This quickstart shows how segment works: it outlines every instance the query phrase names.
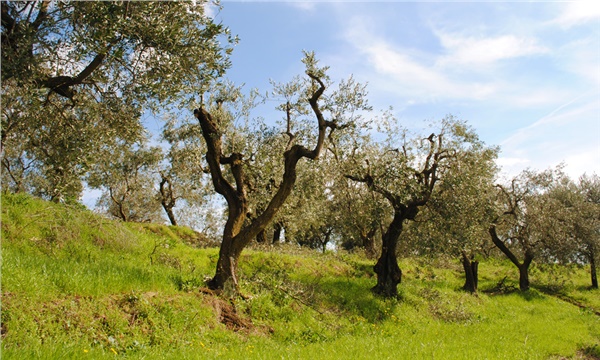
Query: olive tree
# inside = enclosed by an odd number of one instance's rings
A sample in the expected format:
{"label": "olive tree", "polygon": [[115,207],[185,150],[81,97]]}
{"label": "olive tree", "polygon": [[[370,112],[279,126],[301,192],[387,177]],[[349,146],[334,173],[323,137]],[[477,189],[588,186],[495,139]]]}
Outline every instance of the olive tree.
{"label": "olive tree", "polygon": [[550,199],[556,201],[555,207],[553,211],[553,217],[557,218],[566,229],[562,236],[551,239],[546,245],[542,254],[548,261],[564,263],[581,263],[590,265],[591,288],[598,288],[597,268],[598,258],[598,249],[600,249],[600,179],[597,174],[581,176],[577,182],[567,178],[562,179],[557,186],[553,187],[547,194]]}
{"label": "olive tree", "polygon": [[[393,217],[382,233],[382,244],[381,253],[374,268],[377,278],[377,283],[372,290],[377,294],[387,297],[397,296],[397,285],[401,282],[402,272],[398,265],[396,252],[405,221],[414,221],[422,207],[428,203],[438,190],[439,184],[445,181],[452,167],[458,166],[461,153],[468,152],[479,142],[473,130],[463,122],[449,116],[441,121],[439,131],[425,138],[417,137],[411,141],[405,139],[406,132],[401,129],[389,128],[387,141],[380,146],[377,152],[370,156],[366,154],[357,154],[356,158],[362,160],[362,164],[357,161],[354,173],[345,175],[350,179],[364,184],[371,190],[381,196],[382,200],[387,201],[393,210]],[[389,123],[395,123],[395,119],[387,119]]]}
{"label": "olive tree", "polygon": [[146,110],[161,110],[176,106],[188,106],[190,93],[209,83],[211,79],[221,76],[229,65],[228,56],[236,40],[223,25],[217,24],[204,13],[205,1],[154,2],[104,1],[99,2],[27,1],[1,1],[1,72],[2,88],[1,149],[3,170],[12,172],[9,177],[2,177],[15,189],[34,188],[34,192],[56,201],[78,197],[82,189],[81,179],[90,164],[100,155],[94,151],[108,144],[117,137],[131,141],[143,138],[141,116]]}
{"label": "olive tree", "polygon": [[469,144],[469,151],[461,151],[456,153],[453,165],[448,171],[431,199],[425,207],[417,223],[411,229],[416,233],[412,237],[414,241],[410,249],[418,249],[420,253],[432,254],[436,255],[443,254],[458,257],[462,263],[465,276],[465,282],[463,289],[473,293],[477,292],[478,280],[478,263],[476,259],[486,241],[484,240],[489,236],[487,232],[493,213],[491,198],[497,169],[494,161],[497,156],[498,148],[488,147],[476,138],[473,132],[473,139]]}
{"label": "olive tree", "polygon": [[560,218],[555,216],[556,202],[546,194],[558,183],[558,179],[563,176],[559,168],[538,172],[528,169],[511,179],[507,185],[498,184],[495,202],[496,214],[488,230],[491,239],[494,244],[517,268],[519,272],[519,289],[526,292],[530,287],[529,268],[534,258],[538,257],[547,245],[554,239],[565,236],[565,227]]}
{"label": "olive tree", "polygon": [[[318,101],[325,91],[325,85],[322,79],[324,72],[316,67],[316,61],[310,56],[305,59],[307,66],[307,73],[311,80],[310,84],[305,84],[302,88],[306,93],[309,103],[318,122],[319,132],[317,142],[314,148],[310,149],[295,143],[295,134],[288,132],[289,141],[283,153],[285,171],[274,195],[263,212],[246,224],[249,204],[247,186],[247,180],[244,164],[244,156],[241,152],[224,153],[220,114],[223,103],[215,100],[216,107],[210,105],[206,108],[203,104],[193,112],[200,124],[206,145],[206,158],[215,191],[223,196],[227,203],[228,211],[215,276],[207,283],[211,289],[223,289],[227,284],[231,284],[234,288],[238,289],[237,270],[237,264],[242,251],[250,241],[256,237],[268,225],[290,194],[297,177],[296,168],[298,161],[303,158],[316,159],[320,153],[325,139],[326,131],[329,127],[333,127],[333,123],[326,121],[320,109]],[[224,174],[222,166],[226,167],[229,171],[228,175]],[[287,113],[289,120],[292,109],[288,106]]]}
{"label": "olive tree", "polygon": [[[207,284],[214,289],[223,289],[228,282],[237,289],[237,266],[240,255],[245,246],[268,226],[278,213],[290,195],[298,177],[298,164],[301,159],[316,160],[320,155],[326,143],[326,138],[331,138],[334,131],[344,127],[344,121],[348,118],[332,116],[341,111],[351,113],[359,105],[355,100],[360,95],[347,90],[342,82],[338,90],[326,93],[330,80],[326,73],[327,68],[319,67],[313,53],[306,53],[303,61],[306,67],[306,78],[297,78],[288,83],[275,85],[274,94],[283,99],[283,103],[279,108],[283,110],[285,127],[281,133],[286,140],[279,149],[281,177],[274,179],[273,193],[263,208],[250,209],[251,200],[249,191],[248,162],[256,161],[257,152],[244,155],[232,140],[236,135],[235,131],[223,131],[227,121],[226,100],[215,97],[206,105],[202,104],[194,113],[200,124],[206,148],[206,159],[215,191],[225,198],[227,205],[227,218],[223,231],[223,236],[215,276]],[[310,120],[314,125],[309,128],[300,124]],[[310,148],[299,143],[313,141]],[[255,211],[251,218],[247,215]]]}
{"label": "olive tree", "polygon": [[117,146],[104,148],[105,154],[101,160],[97,161],[90,170],[87,183],[93,188],[101,189],[104,191],[96,204],[105,209],[107,213],[114,217],[124,221],[145,222],[160,222],[160,204],[155,195],[154,186],[156,182],[157,168],[162,156],[160,148],[152,148],[143,143],[137,143],[119,142]]}

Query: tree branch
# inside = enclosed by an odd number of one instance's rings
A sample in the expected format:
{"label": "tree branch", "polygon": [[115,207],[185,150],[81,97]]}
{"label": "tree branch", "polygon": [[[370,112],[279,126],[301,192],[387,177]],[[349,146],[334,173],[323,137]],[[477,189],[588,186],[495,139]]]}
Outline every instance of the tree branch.
{"label": "tree branch", "polygon": [[214,188],[217,192],[225,197],[228,203],[231,202],[237,201],[235,191],[231,185],[224,177],[220,166],[222,157],[221,140],[219,131],[211,115],[204,108],[200,108],[193,111],[195,116],[199,121],[202,129],[202,134],[205,140],[207,147],[206,159],[208,164]]}
{"label": "tree branch", "polygon": [[96,55],[92,61],[75,77],[67,76],[58,76],[45,79],[38,83],[42,86],[48,88],[60,95],[70,99],[74,97],[75,91],[70,87],[82,84],[96,69],[100,67],[106,57],[106,53],[102,53]]}
{"label": "tree branch", "polygon": [[308,100],[318,121],[318,129],[319,131],[317,143],[314,149],[310,151],[303,146],[299,145],[294,145],[288,150],[284,154],[285,161],[283,179],[277,191],[267,206],[264,212],[254,219],[248,228],[247,235],[250,239],[256,237],[257,234],[264,229],[284,203],[287,198],[291,193],[297,177],[296,167],[299,160],[304,157],[312,160],[316,159],[319,155],[323,146],[326,130],[328,126],[320,109],[318,102],[325,89],[325,85],[320,78],[310,73],[306,74],[321,85]]}
{"label": "tree branch", "polygon": [[46,0],[42,1],[42,2],[36,18],[32,24],[32,26],[36,31],[42,23],[47,17],[47,10],[50,3],[50,1]]}
{"label": "tree branch", "polygon": [[489,233],[493,242],[510,260],[513,264],[520,268],[521,264],[517,258],[504,243],[498,236],[496,230],[496,225],[492,224],[489,229]]}

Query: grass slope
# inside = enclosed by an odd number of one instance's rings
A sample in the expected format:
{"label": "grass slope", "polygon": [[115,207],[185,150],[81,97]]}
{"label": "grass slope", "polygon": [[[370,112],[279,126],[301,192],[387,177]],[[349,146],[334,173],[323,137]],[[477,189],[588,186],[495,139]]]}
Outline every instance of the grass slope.
{"label": "grass slope", "polygon": [[[482,292],[476,297],[459,290],[462,282],[459,263],[445,259],[405,259],[401,261],[404,277],[399,300],[386,300],[373,296],[369,289],[374,283],[371,262],[350,254],[319,254],[285,246],[245,251],[241,262],[243,299],[228,299],[226,290],[220,297],[203,288],[203,280],[214,272],[218,249],[200,247],[199,235],[186,228],[122,223],[108,220],[82,208],[53,204],[23,195],[3,194],[2,199],[2,357],[6,359],[210,359],[214,358],[237,359],[374,359],[411,358],[466,359],[495,359],[600,358],[600,318],[594,312],[600,309],[600,292],[586,289],[588,276],[585,268],[535,267],[531,277],[538,289],[523,293],[513,290],[516,269],[505,262],[490,260],[482,262],[480,270]],[[505,277],[509,279],[499,289],[498,282]]]}

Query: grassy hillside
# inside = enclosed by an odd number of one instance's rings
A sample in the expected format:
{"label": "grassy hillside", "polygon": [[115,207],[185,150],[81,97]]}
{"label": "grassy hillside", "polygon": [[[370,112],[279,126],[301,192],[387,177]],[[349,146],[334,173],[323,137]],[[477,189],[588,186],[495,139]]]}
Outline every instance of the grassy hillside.
{"label": "grassy hillside", "polygon": [[285,246],[266,249],[250,249],[243,254],[241,287],[245,298],[228,299],[226,292],[218,296],[203,287],[204,279],[214,272],[218,249],[202,247],[202,237],[187,228],[123,223],[107,220],[82,208],[53,204],[23,195],[2,195],[2,359],[157,359],[315,359],[390,359],[395,358],[484,359],[596,359],[600,357],[600,292],[586,289],[589,282],[587,268],[535,267],[532,272],[533,290],[523,294],[515,290],[516,269],[502,261],[484,261],[480,266],[481,293],[476,297],[460,291],[462,281],[459,262],[449,259],[402,259],[401,264],[404,274],[400,300],[384,300],[373,296],[368,289],[375,284],[371,262],[350,254],[320,254]]}

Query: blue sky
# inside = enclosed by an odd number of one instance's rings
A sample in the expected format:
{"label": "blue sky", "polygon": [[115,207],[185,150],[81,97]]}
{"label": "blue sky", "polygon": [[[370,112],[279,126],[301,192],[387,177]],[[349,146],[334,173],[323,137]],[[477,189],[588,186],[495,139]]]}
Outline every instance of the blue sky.
{"label": "blue sky", "polygon": [[323,65],[330,65],[333,79],[341,79],[353,74],[356,79],[369,84],[370,103],[377,109],[393,108],[398,120],[407,127],[451,114],[468,121],[488,144],[502,146],[499,162],[507,176],[513,175],[528,167],[540,170],[565,162],[567,173],[575,178],[586,172],[600,174],[600,6],[594,2],[325,2],[243,2],[223,1],[221,10],[209,9],[211,14],[241,38],[232,58],[233,66],[226,77],[240,84],[269,91],[269,79],[283,82],[302,72],[302,50],[314,50]]}

